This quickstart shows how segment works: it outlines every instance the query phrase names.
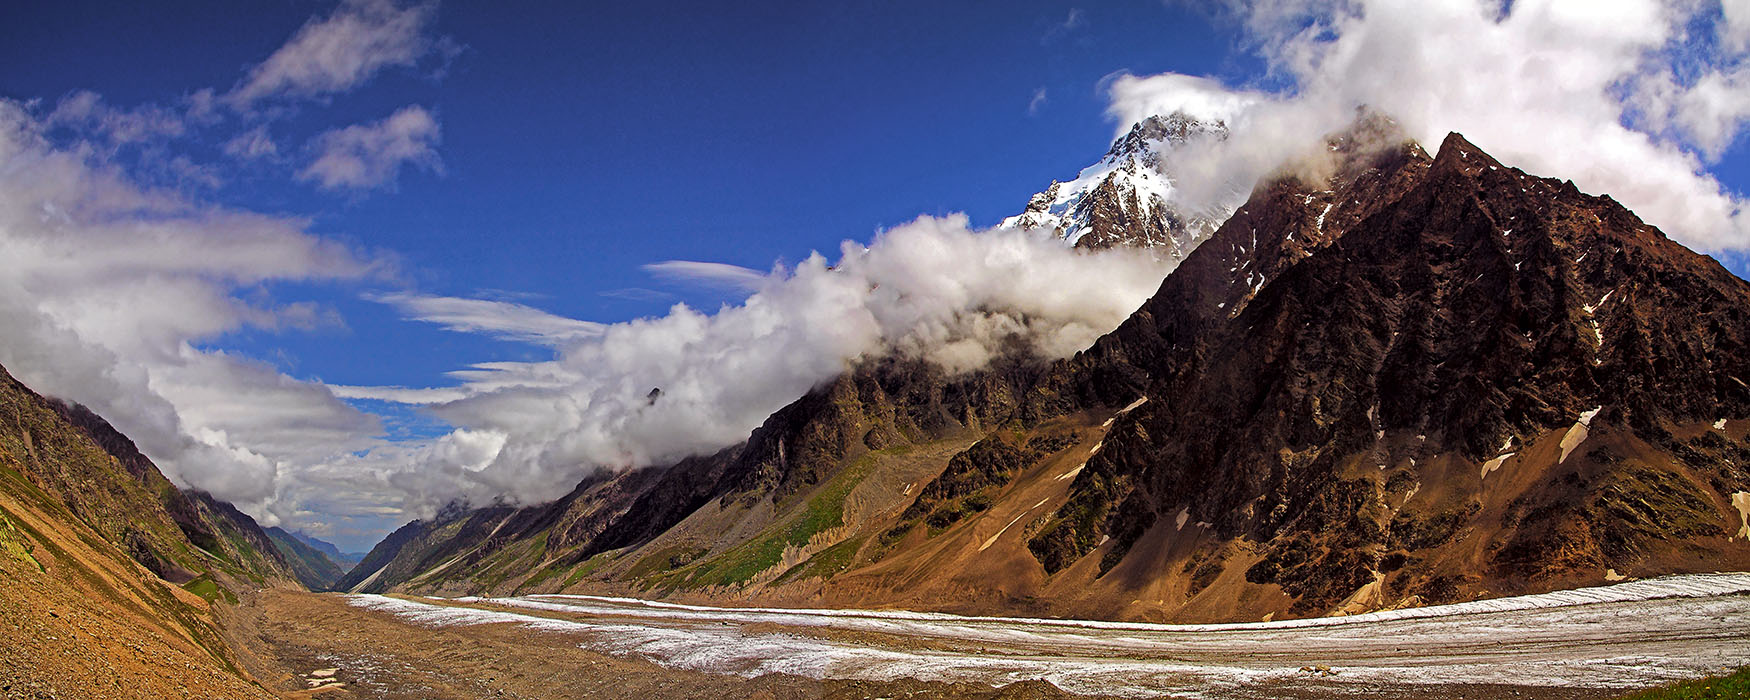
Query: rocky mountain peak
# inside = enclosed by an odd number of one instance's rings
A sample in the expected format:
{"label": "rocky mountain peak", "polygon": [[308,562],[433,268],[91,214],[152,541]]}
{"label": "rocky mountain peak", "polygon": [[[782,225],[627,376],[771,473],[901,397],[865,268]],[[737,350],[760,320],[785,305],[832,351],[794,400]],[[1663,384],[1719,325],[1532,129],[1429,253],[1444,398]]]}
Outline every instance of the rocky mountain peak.
{"label": "rocky mountain peak", "polygon": [[1117,159],[1133,156],[1157,156],[1163,148],[1186,143],[1201,138],[1227,138],[1228,128],[1223,120],[1209,120],[1198,118],[1180,110],[1164,117],[1159,115],[1150,116],[1133,125],[1127,133],[1114,141],[1104,158]]}
{"label": "rocky mountain peak", "polygon": [[1074,181],[1054,182],[1044,191],[1032,196],[1024,212],[1001,223],[1004,227],[1051,231],[1075,247],[1096,249],[1124,246],[1150,249],[1171,260],[1181,260],[1215,229],[1228,212],[1188,206],[1179,197],[1170,173],[1171,154],[1176,149],[1201,140],[1226,138],[1229,130],[1223,121],[1198,118],[1183,112],[1146,117],[1117,139],[1099,162],[1083,170]]}
{"label": "rocky mountain peak", "polygon": [[1078,492],[1029,544],[1046,571],[1061,571],[1087,557],[1086,575],[1113,584],[1161,575],[1132,551],[1158,552],[1190,530],[1158,523],[1202,522],[1201,537],[1255,543],[1244,581],[1282,587],[1301,614],[1340,611],[1370,584],[1392,601],[1445,602],[1484,591],[1544,589],[1604,577],[1609,570],[1687,566],[1669,543],[1725,556],[1726,497],[1750,487],[1725,419],[1749,413],[1750,286],[1707,258],[1686,250],[1610,199],[1504,165],[1455,133],[1430,158],[1378,120],[1362,120],[1361,127],[1329,139],[1330,152],[1349,150],[1325,181],[1289,175],[1265,181],[1222,228],[1180,266],[1135,317],[1068,366],[1083,378],[1061,383],[1112,406],[1137,401],[1138,409],[1118,419],[1071,489]]}

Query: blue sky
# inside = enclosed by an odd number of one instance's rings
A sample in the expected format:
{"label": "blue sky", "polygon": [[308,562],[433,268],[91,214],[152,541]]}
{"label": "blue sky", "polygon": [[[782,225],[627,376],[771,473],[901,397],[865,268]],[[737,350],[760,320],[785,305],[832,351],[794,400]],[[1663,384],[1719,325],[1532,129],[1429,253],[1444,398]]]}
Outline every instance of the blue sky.
{"label": "blue sky", "polygon": [[[1050,317],[1026,304],[1069,288],[1091,300],[1066,328],[1115,323],[1166,271],[1111,261],[1103,274],[1047,250],[1025,268],[937,267],[901,243],[983,259],[1028,243],[966,235],[1020,211],[1030,195],[1094,162],[1128,120],[1180,108],[1234,123],[1234,145],[1197,171],[1245,183],[1362,102],[1393,112],[1425,144],[1458,129],[1505,161],[1616,196],[1684,242],[1716,254],[1742,277],[1750,241],[1750,148],[1741,132],[1750,108],[1750,20],[1722,6],[1629,2],[1607,8],[1550,0],[1495,6],[1485,0],[1235,3],[1222,12],[1158,1],[965,3],[448,3],[220,1],[12,3],[0,18],[0,237],[18,273],[0,283],[0,362],[38,389],[91,404],[136,439],[175,479],[235,501],[267,522],[305,528],[353,550],[451,498],[540,500],[587,469],[650,463],[731,443],[771,411],[856,357],[918,341],[892,324],[944,322],[950,341],[969,311]],[[874,301],[821,307],[843,280],[809,271],[835,264],[924,300],[948,277],[957,284],[943,319],[908,316]],[[651,419],[633,409],[656,382],[692,411]],[[729,264],[730,268],[645,267],[674,260]]]}
{"label": "blue sky", "polygon": [[[1223,73],[1242,80],[1256,62],[1239,59],[1198,13],[1141,0],[1083,8],[1069,3],[776,3],[759,9],[719,3],[609,4],[534,3],[510,15],[490,4],[450,4],[440,8],[430,31],[456,44],[454,57],[428,57],[415,68],[386,70],[356,91],[304,106],[270,127],[291,148],[330,126],[376,120],[406,104],[423,104],[442,121],[442,174],[410,169],[376,191],[331,193],[261,167],[226,170],[226,185],[209,196],[252,209],[312,217],[315,231],[400,256],[409,283],[426,292],[464,296],[506,293],[554,313],[606,322],[660,313],[677,300],[709,309],[735,295],[651,278],[639,266],[668,259],[713,260],[762,270],[923,215],[965,211],[984,226],[1013,213],[1054,177],[1066,179],[1101,155],[1113,133],[1099,81],[1114,71]],[[117,106],[169,101],[208,86],[227,86],[332,3],[31,3],[0,34],[0,95],[52,101],[77,89],[93,90]],[[298,291],[339,308],[348,325],[304,334],[250,333],[208,341],[272,361],[290,374],[348,384],[430,385],[440,373],[475,361],[531,359],[531,349],[395,319],[394,310],[357,298],[355,289],[320,286]]]}

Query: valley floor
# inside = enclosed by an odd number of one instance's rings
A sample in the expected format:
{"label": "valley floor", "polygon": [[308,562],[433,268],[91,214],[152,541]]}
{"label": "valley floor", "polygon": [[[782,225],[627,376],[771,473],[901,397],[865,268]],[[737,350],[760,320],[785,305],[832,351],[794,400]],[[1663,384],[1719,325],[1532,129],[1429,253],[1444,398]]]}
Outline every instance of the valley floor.
{"label": "valley floor", "polygon": [[1188,626],[963,617],[893,611],[732,609],[577,596],[534,596],[494,599],[424,599],[264,592],[241,608],[233,631],[261,639],[251,662],[255,675],[289,696],[384,698],[664,698],[1057,697],[1060,689],[1126,695],[1219,698],[1607,698],[1631,689],[1750,665],[1750,576],[1727,574],[1667,578],[1595,589],[1358,616],[1257,624]]}
{"label": "valley floor", "polygon": [[591,650],[592,635],[539,631],[516,623],[444,628],[412,624],[404,618],[350,604],[347,596],[264,589],[248,597],[227,623],[235,645],[241,646],[249,673],[283,698],[435,700],[599,698],[605,700],[725,700],[731,698],[851,700],[876,697],[929,699],[1034,700],[1072,697],[1044,683],[1018,683],[999,689],[980,684],[912,681],[875,682],[843,680],[826,681],[779,673],[752,678],[668,668],[643,659],[620,657]]}

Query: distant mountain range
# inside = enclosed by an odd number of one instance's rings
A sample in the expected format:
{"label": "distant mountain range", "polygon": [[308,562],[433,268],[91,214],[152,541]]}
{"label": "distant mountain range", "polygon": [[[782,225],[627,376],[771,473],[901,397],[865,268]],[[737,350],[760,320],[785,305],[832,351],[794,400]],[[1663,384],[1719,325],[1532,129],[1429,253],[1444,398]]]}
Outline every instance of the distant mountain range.
{"label": "distant mountain range", "polygon": [[364,558],[365,553],[343,552],[335,545],[308,534],[300,530],[293,530],[287,534],[314,548],[343,569],[351,568]]}
{"label": "distant mountain range", "polygon": [[1185,621],[1249,620],[1326,615],[1552,590],[1633,577],[1750,567],[1750,541],[1739,542],[1750,496],[1750,284],[1667,238],[1612,200],[1506,166],[1453,133],[1432,157],[1381,115],[1366,113],[1324,145],[1335,166],[1318,178],[1286,171],[1263,179],[1234,213],[1178,211],[1165,154],[1188,138],[1227,138],[1225,127],[1173,115],[1144,121],[1075,182],[1052,186],[1009,225],[1053,229],[1070,244],[1151,246],[1184,259],[1152,298],[1119,328],[1071,359],[1050,363],[1012,356],[976,374],[949,376],[926,362],[889,358],[864,363],[777,412],[742,444],[675,464],[593,476],[557,502],[523,508],[455,506],[393,532],[335,586],[344,590],[468,594],[574,591],[699,600]]}

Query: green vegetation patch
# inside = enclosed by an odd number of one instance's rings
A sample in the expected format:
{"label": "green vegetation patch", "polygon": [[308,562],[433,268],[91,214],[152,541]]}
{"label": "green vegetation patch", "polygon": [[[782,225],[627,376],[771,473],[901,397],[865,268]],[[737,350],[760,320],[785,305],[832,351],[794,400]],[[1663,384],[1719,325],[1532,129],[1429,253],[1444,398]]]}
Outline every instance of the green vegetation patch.
{"label": "green vegetation patch", "polygon": [[1746,667],[1726,676],[1714,677],[1689,681],[1624,696],[1623,700],[1736,700],[1750,697],[1750,667]]}
{"label": "green vegetation patch", "polygon": [[849,494],[867,475],[873,467],[875,455],[867,455],[843,469],[825,484],[785,521],[770,527],[752,540],[708,560],[680,583],[691,586],[729,585],[744,583],[780,562],[786,546],[805,546],[815,534],[843,525],[844,504]]}
{"label": "green vegetation patch", "polygon": [[644,557],[627,572],[628,577],[642,579],[654,574],[681,568],[695,561],[708,552],[706,548],[690,545],[677,545],[662,549]]}
{"label": "green vegetation patch", "polygon": [[860,550],[866,538],[856,537],[841,542],[818,553],[806,561],[788,570],[773,583],[781,583],[812,578],[829,578],[849,568]]}
{"label": "green vegetation patch", "polygon": [[562,587],[570,587],[601,568],[616,557],[613,552],[601,552],[591,557],[575,567],[565,581]]}
{"label": "green vegetation patch", "polygon": [[223,602],[234,605],[238,603],[238,599],[234,593],[219,584],[209,576],[202,575],[181,586],[186,590],[197,595],[210,602]]}
{"label": "green vegetation patch", "polygon": [[4,513],[0,511],[0,551],[4,551],[8,555],[20,561],[28,563],[36,567],[40,573],[47,572],[42,564],[33,556],[31,543],[18,530]]}
{"label": "green vegetation patch", "polygon": [[476,573],[469,579],[479,586],[478,590],[492,590],[498,587],[514,573],[527,570],[527,563],[539,562],[546,549],[547,538],[551,532],[544,532],[525,542],[506,546],[493,553],[482,563],[464,568],[467,562],[459,562],[445,571],[446,575],[454,570],[458,576],[464,571],[471,569]]}

